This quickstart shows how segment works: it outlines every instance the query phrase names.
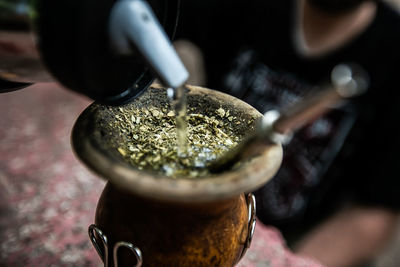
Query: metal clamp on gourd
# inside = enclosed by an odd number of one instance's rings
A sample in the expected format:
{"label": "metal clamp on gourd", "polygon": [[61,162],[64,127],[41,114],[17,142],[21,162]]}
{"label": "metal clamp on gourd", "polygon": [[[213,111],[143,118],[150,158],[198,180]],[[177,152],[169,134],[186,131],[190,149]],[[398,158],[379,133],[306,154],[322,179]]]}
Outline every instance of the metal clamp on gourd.
{"label": "metal clamp on gourd", "polygon": [[[89,226],[88,231],[89,237],[93,245],[103,262],[105,267],[108,267],[109,257],[109,252],[108,241],[107,236],[98,228],[93,224]],[[132,243],[121,241],[114,244],[113,250],[113,257],[114,267],[118,267],[118,252],[119,248],[124,247],[128,248],[135,256],[137,261],[135,267],[141,267],[143,263],[142,253],[139,248],[135,247]],[[102,250],[97,240],[96,235],[100,238],[103,246]]]}
{"label": "metal clamp on gourd", "polygon": [[254,194],[250,193],[249,193],[246,200],[248,207],[248,234],[246,240],[244,244],[244,247],[240,257],[238,261],[239,261],[243,258],[247,251],[250,247],[253,237],[255,231],[256,223],[256,200]]}

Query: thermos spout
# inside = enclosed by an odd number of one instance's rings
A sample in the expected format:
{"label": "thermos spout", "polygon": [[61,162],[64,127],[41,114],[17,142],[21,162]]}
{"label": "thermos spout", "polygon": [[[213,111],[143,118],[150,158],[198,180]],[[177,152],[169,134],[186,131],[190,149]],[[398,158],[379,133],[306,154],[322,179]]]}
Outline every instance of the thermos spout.
{"label": "thermos spout", "polygon": [[[176,88],[182,85],[188,78],[188,74],[170,41],[176,28],[179,11],[180,0],[149,0],[150,4],[144,0],[106,0],[102,1],[90,0],[36,0],[0,0],[0,93],[18,89],[35,82],[51,81],[55,78],[66,87],[103,103],[119,105],[132,100],[150,85],[156,75],[165,86]],[[151,7],[156,8],[154,14]]]}
{"label": "thermos spout", "polygon": [[129,55],[135,52],[135,47],[151,67],[161,81],[167,87],[177,88],[184,84],[189,75],[187,71],[172,45],[169,39],[153,12],[149,4],[143,0],[121,0],[116,2],[111,12],[109,24],[109,33],[111,41],[111,45],[115,53],[122,55]]}

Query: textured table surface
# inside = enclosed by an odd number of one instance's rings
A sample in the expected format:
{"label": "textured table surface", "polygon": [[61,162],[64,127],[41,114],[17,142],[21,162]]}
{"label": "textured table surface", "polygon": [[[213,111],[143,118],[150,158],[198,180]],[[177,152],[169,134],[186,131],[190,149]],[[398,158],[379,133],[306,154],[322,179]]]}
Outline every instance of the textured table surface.
{"label": "textured table surface", "polygon": [[[70,133],[74,122],[80,113],[91,102],[52,83],[35,85],[20,91],[0,95],[0,266],[103,266],[87,236],[87,227],[93,222],[96,204],[105,183],[87,171],[83,165],[75,158],[70,145]],[[303,266],[312,267],[321,265],[308,259],[298,257],[287,250],[278,231],[258,223],[251,248],[238,266],[270,266],[277,267],[290,266],[299,267]]]}

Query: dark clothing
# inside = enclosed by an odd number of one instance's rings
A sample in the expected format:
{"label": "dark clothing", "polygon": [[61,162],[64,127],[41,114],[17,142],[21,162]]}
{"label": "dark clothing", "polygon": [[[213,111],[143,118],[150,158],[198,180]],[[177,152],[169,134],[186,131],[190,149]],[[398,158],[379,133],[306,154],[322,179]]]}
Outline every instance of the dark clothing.
{"label": "dark clothing", "polygon": [[258,218],[266,224],[272,224],[281,229],[286,237],[295,231],[309,227],[347,201],[355,201],[360,204],[382,206],[396,210],[400,209],[400,160],[397,156],[400,132],[396,125],[400,112],[398,78],[400,74],[400,19],[398,14],[384,3],[379,3],[376,18],[367,30],[339,49],[316,59],[302,56],[296,52],[293,35],[295,1],[238,0],[198,1],[187,0],[183,2],[177,37],[189,39],[200,47],[204,52],[208,82],[207,87],[224,91],[243,99],[262,112],[282,107],[301,98],[316,86],[328,81],[332,68],[339,63],[350,62],[360,64],[370,75],[370,86],[368,92],[303,129],[296,134],[291,143],[284,147],[284,161],[277,175],[268,183],[256,192]]}

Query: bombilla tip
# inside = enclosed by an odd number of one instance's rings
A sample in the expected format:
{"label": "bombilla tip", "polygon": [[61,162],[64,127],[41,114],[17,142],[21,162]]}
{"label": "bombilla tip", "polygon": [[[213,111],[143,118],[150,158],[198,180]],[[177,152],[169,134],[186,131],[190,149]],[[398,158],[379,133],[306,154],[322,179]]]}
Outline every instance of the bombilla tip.
{"label": "bombilla tip", "polygon": [[360,66],[356,64],[339,64],[333,68],[331,75],[331,80],[338,93],[342,97],[347,98],[357,96],[363,94],[367,89],[369,85],[369,77],[366,71]]}

